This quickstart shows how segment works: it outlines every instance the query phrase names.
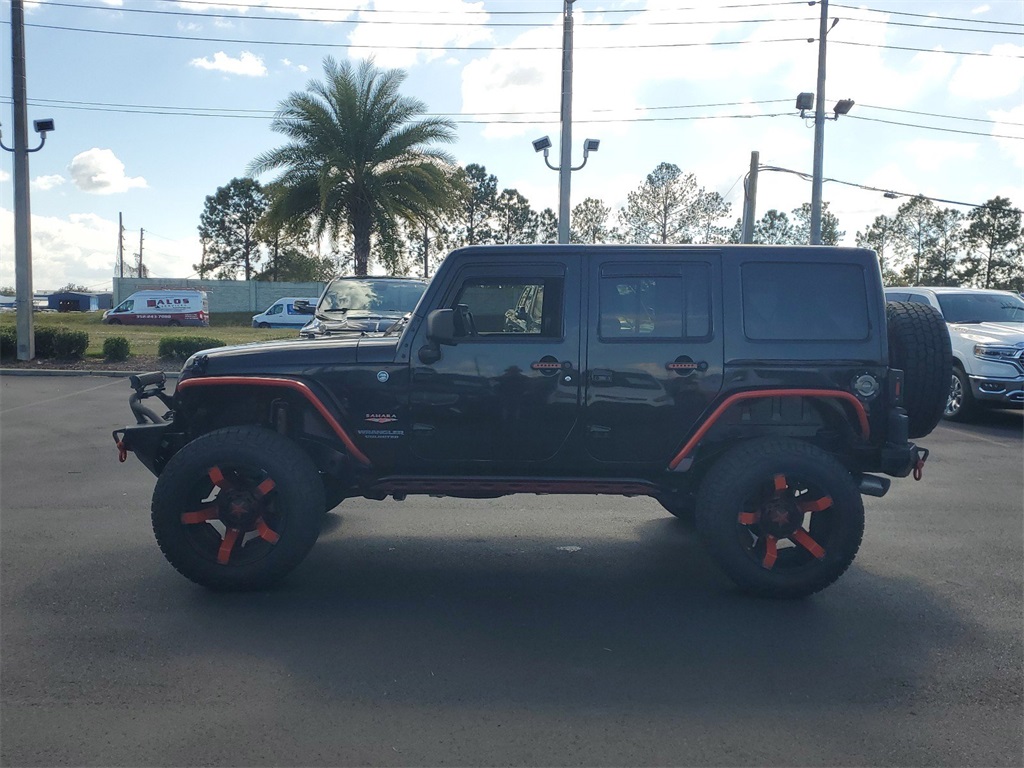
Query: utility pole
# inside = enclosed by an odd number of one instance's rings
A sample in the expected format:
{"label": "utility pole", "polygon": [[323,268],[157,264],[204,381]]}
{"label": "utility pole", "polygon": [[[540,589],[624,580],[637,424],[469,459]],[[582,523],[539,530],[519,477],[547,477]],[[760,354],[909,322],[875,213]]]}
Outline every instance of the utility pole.
{"label": "utility pole", "polygon": [[741,242],[745,244],[753,243],[754,220],[755,220],[757,185],[759,165],[759,152],[751,151],[750,167],[744,188],[744,202],[742,232]]}
{"label": "utility pole", "polygon": [[28,146],[27,141],[27,79],[25,57],[24,24],[24,11],[23,0],[12,0],[11,9],[12,51],[12,84],[14,127],[14,218],[15,240],[17,360],[31,360],[35,358],[32,273]]}
{"label": "utility pole", "polygon": [[117,265],[118,275],[121,279],[124,277],[124,236],[123,213],[119,212],[119,231],[117,252],[118,254]]}
{"label": "utility pole", "polygon": [[572,7],[574,0],[564,0],[563,27],[562,81],[561,90],[561,123],[559,184],[558,242],[564,244],[569,243],[570,223],[570,207],[572,120],[571,114],[572,104],[573,30]]}
{"label": "utility pole", "polygon": [[826,47],[828,29],[828,0],[819,0],[821,10],[819,30],[818,63],[815,117],[813,166],[810,232],[810,245],[821,245],[821,237],[823,165],[825,113]]}
{"label": "utility pole", "polygon": [[424,278],[429,278],[429,231],[427,222],[424,220],[423,227],[423,274]]}
{"label": "utility pole", "polygon": [[144,277],[143,254],[143,236],[144,230],[140,227],[140,235],[138,259],[138,277],[140,278]]}

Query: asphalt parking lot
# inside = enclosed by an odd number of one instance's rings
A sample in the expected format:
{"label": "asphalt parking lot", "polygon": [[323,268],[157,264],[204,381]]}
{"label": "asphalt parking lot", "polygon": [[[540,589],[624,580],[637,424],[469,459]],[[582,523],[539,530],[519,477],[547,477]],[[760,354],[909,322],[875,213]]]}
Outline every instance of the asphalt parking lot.
{"label": "asphalt parking lot", "polygon": [[1024,421],[1020,412],[997,412],[976,425],[943,425],[921,443],[933,451],[922,482],[896,481],[888,497],[867,500],[867,532],[855,566],[834,586],[807,601],[775,602],[741,597],[707,559],[694,536],[649,499],[522,495],[491,501],[411,498],[405,502],[347,501],[331,515],[313,553],[280,589],[249,595],[212,594],[184,580],[163,560],[151,533],[147,511],[154,478],[135,460],[119,465],[110,432],[130,420],[127,381],[108,377],[0,377],[0,763],[5,766],[252,765],[517,765],[1014,766],[1024,765]]}

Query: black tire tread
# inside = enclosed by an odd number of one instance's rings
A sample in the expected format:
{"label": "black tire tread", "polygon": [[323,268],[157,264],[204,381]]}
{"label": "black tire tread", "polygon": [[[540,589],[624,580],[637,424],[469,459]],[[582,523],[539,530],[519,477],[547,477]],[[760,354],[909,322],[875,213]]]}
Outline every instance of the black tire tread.
{"label": "black tire tread", "polygon": [[[325,502],[323,485],[313,461],[290,439],[264,428],[253,426],[233,426],[207,433],[183,447],[169,462],[159,477],[153,493],[151,521],[158,544],[165,557],[179,573],[197,583],[215,590],[240,591],[266,588],[280,581],[302,561],[315,543],[320,527]],[[238,456],[267,457],[261,462],[273,467],[273,475],[280,488],[292,496],[295,509],[289,513],[288,534],[283,536],[271,556],[264,559],[259,568],[228,568],[201,563],[181,547],[189,545],[174,535],[180,524],[177,518],[181,511],[177,500],[195,479],[196,465],[219,463],[228,452],[238,452]]]}
{"label": "black tire tread", "polygon": [[[789,599],[805,597],[820,591],[835,582],[851,565],[863,539],[864,513],[861,495],[847,469],[834,458],[814,445],[796,439],[768,437],[751,440],[736,447],[716,462],[707,473],[699,489],[696,511],[697,529],[707,543],[715,559],[742,591],[760,597]],[[838,556],[829,550],[827,566],[808,579],[787,581],[757,567],[752,567],[747,555],[736,542],[734,513],[738,513],[747,479],[758,479],[766,473],[801,465],[805,468],[815,466],[828,480],[829,494],[849,518],[846,522],[850,531]]]}
{"label": "black tire tread", "polygon": [[949,394],[952,365],[951,343],[947,327],[940,313],[930,306],[912,302],[888,302],[886,306],[890,366],[904,371],[903,403],[908,415],[909,438],[919,438],[930,434],[943,416]]}

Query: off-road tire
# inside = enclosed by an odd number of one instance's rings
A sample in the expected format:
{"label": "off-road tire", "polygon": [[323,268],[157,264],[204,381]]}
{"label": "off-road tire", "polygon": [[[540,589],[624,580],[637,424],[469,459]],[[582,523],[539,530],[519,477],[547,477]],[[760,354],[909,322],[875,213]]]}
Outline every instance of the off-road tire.
{"label": "off-road tire", "polygon": [[[721,457],[708,472],[699,489],[696,512],[698,531],[707,543],[713,557],[742,591],[756,596],[776,598],[802,598],[819,591],[836,581],[853,562],[863,537],[864,511],[861,496],[849,472],[835,459],[814,445],[789,438],[759,438],[743,443]],[[769,516],[785,505],[797,509],[827,502],[821,510],[803,512],[792,521],[825,552],[820,557],[787,538],[769,536]],[[777,554],[767,566],[768,539],[774,538],[770,548]],[[775,484],[780,476],[787,487],[780,492]],[[762,522],[751,522],[755,513]]]}
{"label": "off-road tire", "polygon": [[[197,438],[175,454],[158,479],[152,499],[152,525],[158,543],[167,560],[185,577],[214,590],[242,591],[267,588],[282,579],[302,561],[317,540],[325,504],[322,481],[313,462],[292,440],[262,427],[242,426],[220,429]],[[252,482],[272,480],[272,488],[258,499],[260,519],[266,522],[277,540],[271,543],[251,528],[230,547],[227,563],[219,562],[216,556],[227,537],[216,526],[224,527],[222,520],[185,524],[184,516],[217,506],[222,494],[246,491],[244,478],[253,478]],[[214,490],[218,483],[212,480],[214,467],[217,473],[233,479],[222,481],[219,490]]]}
{"label": "off-road tire", "polygon": [[952,366],[951,344],[948,329],[940,313],[930,306],[909,302],[888,302],[886,306],[890,367],[904,371],[903,403],[908,415],[909,438],[919,438],[928,435],[943,417],[949,397]]}

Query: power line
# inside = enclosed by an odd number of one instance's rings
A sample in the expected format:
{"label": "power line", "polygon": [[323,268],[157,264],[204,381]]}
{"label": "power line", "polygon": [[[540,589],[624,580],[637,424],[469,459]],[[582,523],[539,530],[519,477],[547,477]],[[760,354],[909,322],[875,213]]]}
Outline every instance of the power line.
{"label": "power line", "polygon": [[950,119],[991,124],[995,124],[1019,126],[1024,126],[1024,124],[1006,121],[1000,121],[968,117],[918,111],[896,108],[865,104],[857,102],[858,109],[863,108],[875,109],[894,112],[946,119]]}
{"label": "power line", "polygon": [[[86,5],[74,3],[47,2],[47,6],[54,6],[81,9],[107,11],[120,14],[125,13],[178,16],[197,18],[313,23],[416,26],[491,27],[539,28],[537,22],[453,21],[424,21],[371,19],[359,18],[331,19],[300,17],[268,16],[232,13],[211,13],[195,11],[167,10]],[[745,24],[806,21],[813,22],[814,18],[809,17],[804,19],[786,18],[762,18],[754,19],[620,22],[578,22],[576,27],[604,27],[702,25]]]}
{"label": "power line", "polygon": [[[378,14],[421,14],[434,16],[455,14],[460,15],[517,16],[526,15],[560,17],[562,12],[558,10],[526,10],[508,11],[464,9],[459,11],[429,10],[405,10],[286,6],[281,5],[216,2],[214,6],[244,9],[265,9],[290,11]],[[617,9],[601,10],[602,14],[633,14],[639,12],[669,13],[683,11],[706,10],[705,6],[688,6],[670,9]],[[721,6],[717,9],[736,9],[807,5],[806,0],[790,0],[785,2],[736,4]],[[212,4],[204,0],[160,0],[177,5],[199,5],[208,7]]]}
{"label": "power line", "polygon": [[[458,46],[446,44],[436,45],[407,45],[328,43],[297,41],[280,41],[187,36],[72,27],[56,25],[28,24],[24,26],[33,28],[140,38],[253,45],[355,49],[432,50],[484,51],[518,53],[525,51],[560,51],[562,46],[519,46],[512,48],[505,46]],[[577,46],[574,50],[651,49],[778,43],[804,42],[807,38],[782,38],[782,39],[669,43],[588,46]]]}
{"label": "power line", "polygon": [[950,50],[940,50],[906,46],[902,46],[862,43],[847,41],[832,40],[830,44],[846,45],[850,46],[874,48],[941,54],[952,54],[968,56],[978,56],[998,58],[1020,59],[1024,57],[1005,54],[999,54]]}
{"label": "power line", "polygon": [[[885,189],[863,184],[831,178],[824,178],[823,182],[830,182],[853,187],[869,191],[880,192],[887,195],[912,198],[919,197],[924,199],[947,204],[975,208],[986,208],[991,207],[988,203],[978,204],[927,196],[919,193],[913,193],[897,192],[891,189]],[[807,173],[781,167],[761,165],[759,170],[787,173],[797,176],[806,181],[812,181],[812,175]]]}
{"label": "power line", "polygon": [[924,130],[928,130],[966,135],[982,136],[990,138],[999,138],[1015,140],[1024,140],[1024,136],[1015,136],[995,134],[946,128],[916,124],[885,120],[878,118],[873,118],[850,114],[845,116],[853,119],[907,127],[919,128]]}
{"label": "power line", "polygon": [[1024,27],[1024,23],[982,20],[978,19],[971,19],[963,17],[955,17],[896,11],[882,9],[868,8],[861,6],[852,6],[832,3],[830,8],[840,8],[848,10],[866,11],[874,13],[882,13],[890,15],[958,22],[1007,26]]}
{"label": "power line", "polygon": [[[48,2],[47,6],[106,11],[121,14],[126,13],[251,21],[267,21],[296,23],[330,23],[339,24],[417,26],[539,28],[535,22],[451,21],[418,21],[365,18],[325,19],[320,18],[271,16],[231,13],[211,13],[198,11],[168,10],[87,5],[78,3]],[[630,27],[761,24],[772,23],[815,22],[815,17],[801,18],[766,18],[746,19],[643,21],[605,22],[583,21],[577,23],[577,27]],[[899,22],[887,20],[847,17],[845,21],[880,24],[898,27],[921,28],[938,31],[955,31],[985,34],[1014,35],[1020,34],[1012,30],[992,30]],[[634,9],[637,14],[649,12],[653,9]]]}
{"label": "power line", "polygon": [[[81,111],[196,117],[272,120],[277,110],[262,110],[235,108],[219,108],[75,101],[37,98],[29,101],[29,105]],[[531,125],[553,122],[558,118],[555,111],[523,112],[424,113],[425,117],[452,117],[457,124],[515,124]],[[597,119],[577,118],[580,123],[663,122],[709,119],[742,119],[787,116],[793,112],[759,114],[676,116]],[[595,109],[586,114],[601,114],[611,112],[639,112],[767,104],[789,102],[789,98],[682,105],[664,105],[623,109]],[[894,121],[849,114],[851,118],[888,124],[957,134],[1020,140],[1024,137],[988,133]],[[996,125],[1019,126],[1023,124],[925,112],[863,104],[865,108],[945,119],[961,120]],[[468,119],[487,115],[504,117],[511,116],[530,117],[523,120]],[[0,102],[10,104],[10,98],[0,98]]]}
{"label": "power line", "polygon": [[1012,30],[992,30],[942,26],[925,24],[918,24],[906,22],[894,22],[889,20],[848,17],[843,17],[842,21],[864,23],[883,24],[887,26],[914,28],[921,28],[939,31],[952,31],[967,32],[981,34],[994,34],[1019,36],[1022,33]]}
{"label": "power line", "polygon": [[[278,110],[231,108],[185,107],[162,105],[115,103],[34,98],[29,103],[34,106],[57,106],[74,105],[84,107],[102,107],[136,109],[179,110],[199,112],[254,113],[260,117],[273,117]],[[728,106],[756,105],[791,102],[791,98],[748,100],[712,103],[676,105],[666,105],[626,108],[601,108],[588,111],[592,113],[653,111],[683,109],[712,108]],[[495,115],[504,116],[513,115],[550,116],[554,118],[558,116],[558,112],[554,110],[537,110],[533,111],[488,111],[465,113],[450,113],[427,112],[422,114],[427,117],[449,117]]]}
{"label": "power line", "polygon": [[[139,38],[251,45],[352,49],[425,50],[482,51],[516,53],[527,51],[561,51],[561,46],[459,46],[447,44],[433,45],[396,45],[378,44],[326,43],[299,41],[281,41],[187,36],[72,27],[57,25],[28,24],[24,26],[33,28]],[[805,42],[809,38],[780,38],[760,40],[719,41],[683,43],[664,43],[585,46],[577,46],[575,50],[652,49],[749,45],[780,43]],[[835,44],[884,49],[971,56],[1017,59],[1024,57],[992,53],[928,49],[904,46],[897,46],[840,41],[831,41]]]}

